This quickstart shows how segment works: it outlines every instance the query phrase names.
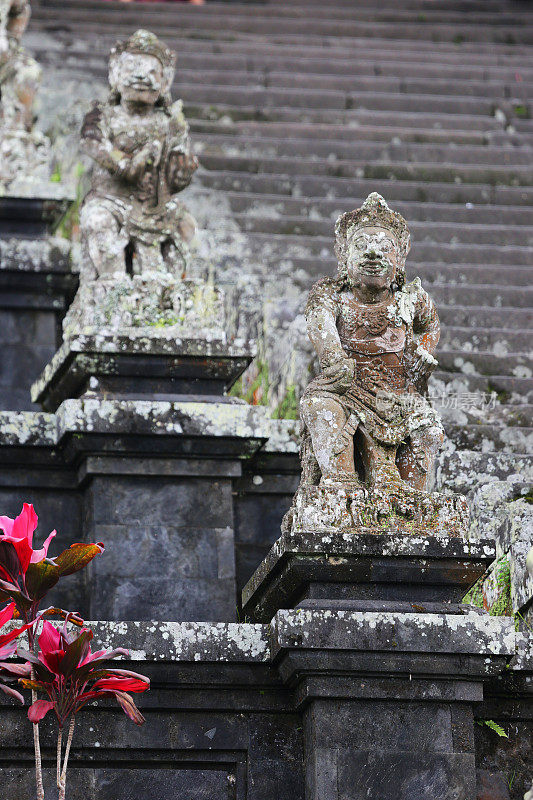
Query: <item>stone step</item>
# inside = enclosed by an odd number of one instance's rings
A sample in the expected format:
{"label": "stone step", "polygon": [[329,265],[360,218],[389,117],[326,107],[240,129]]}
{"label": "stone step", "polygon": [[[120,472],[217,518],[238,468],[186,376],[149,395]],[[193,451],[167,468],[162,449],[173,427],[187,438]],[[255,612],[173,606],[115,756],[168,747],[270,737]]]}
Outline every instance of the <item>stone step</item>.
{"label": "stone step", "polygon": [[[394,205],[394,209],[403,215],[412,225],[415,221],[437,223],[453,223],[459,226],[475,224],[480,225],[493,225],[497,222],[501,226],[533,226],[533,217],[530,207],[465,204],[429,203],[406,202],[399,199]],[[326,220],[331,223],[345,210],[359,207],[365,198],[363,194],[339,200],[328,200],[321,197],[289,198],[282,195],[262,195],[258,197],[255,193],[242,193],[227,191],[225,195],[233,211],[237,213],[245,213],[249,216],[270,217],[297,217],[315,220]]]}
{"label": "stone step", "polygon": [[531,346],[531,330],[514,330],[503,328],[492,328],[488,329],[476,328],[473,332],[472,328],[448,325],[442,327],[439,348],[454,350],[463,350],[464,358],[468,358],[469,349],[473,352],[483,351],[501,357],[517,352],[527,353]]}
{"label": "stone step", "polygon": [[[530,256],[529,247],[464,244],[458,245],[419,242],[415,240],[411,249],[410,263],[421,262],[435,262],[477,265],[511,263],[518,265],[526,265]],[[314,236],[249,232],[247,238],[251,253],[263,257],[267,254],[270,262],[291,258],[305,258],[315,256],[329,257],[333,249],[332,235],[326,237]],[[495,293],[493,287],[488,287],[487,301],[495,305],[504,305],[505,290]],[[517,296],[517,304],[525,304],[524,300]]]}
{"label": "stone step", "polygon": [[501,453],[516,453],[521,454],[533,452],[533,427],[498,427],[494,425],[457,425],[447,423],[444,428],[447,436],[460,450],[471,450],[483,453],[494,451]]}
{"label": "stone step", "polygon": [[[443,303],[438,303],[438,312],[442,324],[457,327],[469,327],[474,331],[478,329],[506,328],[520,331],[533,327],[533,312],[528,308],[495,308],[479,305],[468,306],[463,304],[459,305],[447,305]],[[433,294],[433,287],[431,293]]]}
{"label": "stone step", "polygon": [[177,79],[173,85],[175,94],[188,102],[197,104],[202,102],[217,105],[234,105],[261,108],[272,108],[285,107],[295,109],[345,110],[356,111],[406,112],[419,113],[421,109],[430,114],[447,114],[457,117],[463,115],[474,118],[478,116],[490,117],[494,115],[495,103],[493,99],[457,95],[449,97],[442,95],[389,92],[358,91],[355,87],[352,92],[300,88],[295,80],[291,87],[280,88],[272,87],[222,86],[216,83],[211,85],[199,83],[195,81],[186,82],[178,72]]}
{"label": "stone step", "polygon": [[490,352],[476,351],[466,351],[462,349],[446,349],[439,347],[437,355],[440,371],[453,372],[466,376],[481,375],[491,376],[496,375],[527,379],[531,379],[531,384],[533,387],[533,373],[531,367],[531,359],[528,353],[512,353],[502,356]]}
{"label": "stone step", "polygon": [[[235,13],[230,4],[224,13],[209,4],[191,14],[181,12],[178,20],[176,14],[161,14],[149,7],[142,9],[142,24],[159,34],[165,31],[171,36],[172,31],[221,38],[232,36],[274,36],[280,41],[327,40],[331,37],[342,44],[352,39],[391,39],[412,43],[414,47],[420,41],[442,42],[447,44],[480,43],[483,47],[490,43],[496,45],[523,45],[533,43],[533,33],[528,26],[515,20],[501,26],[478,21],[477,24],[447,23],[417,23],[397,21],[392,22],[370,21],[357,18],[338,20],[329,18],[316,20],[307,16],[301,18],[255,17],[249,13],[241,14]],[[89,31],[97,31],[105,25],[107,31],[117,29],[122,32],[125,26],[139,25],[141,17],[139,10],[117,7],[112,2],[98,8],[98,19],[95,19],[95,9],[71,3],[66,11],[62,9],[61,27],[78,25]],[[57,25],[57,10],[47,4],[36,9],[35,18],[52,25]]]}
{"label": "stone step", "polygon": [[[407,111],[399,102],[397,110],[386,110],[361,108],[344,110],[339,108],[323,108],[319,106],[312,108],[303,108],[301,102],[292,106],[267,106],[260,103],[251,105],[216,102],[213,96],[208,93],[208,100],[201,103],[191,89],[185,100],[185,109],[188,117],[196,117],[208,120],[289,122],[345,125],[349,128],[358,129],[364,125],[418,129],[434,128],[438,130],[453,130],[469,128],[485,133],[492,131],[502,131],[502,121],[491,114],[482,115],[424,112],[419,110]],[[529,137],[531,133],[531,121],[515,119],[512,124]]]}
{"label": "stone step", "polygon": [[337,199],[344,205],[344,198],[353,196],[356,192],[365,198],[371,191],[378,191],[391,203],[402,201],[426,203],[448,203],[458,207],[464,207],[468,203],[485,205],[496,204],[528,206],[533,204],[533,187],[517,187],[491,186],[487,184],[470,184],[466,185],[446,183],[435,181],[430,182],[382,180],[360,178],[355,182],[350,179],[329,176],[266,174],[256,175],[228,170],[212,171],[201,169],[198,174],[199,180],[206,188],[260,195],[257,201],[261,202],[264,195],[278,195],[296,198],[317,197],[333,201]]}
{"label": "stone step", "polygon": [[[340,21],[353,22],[355,17],[353,9],[337,3],[330,3],[327,8],[314,3],[291,3],[291,5],[261,2],[253,3],[241,3],[230,1],[225,8],[216,2],[211,4],[210,12],[184,7],[180,7],[180,20],[187,18],[196,20],[202,12],[204,17],[225,13],[226,18],[245,15],[248,19],[274,20],[278,21],[294,19],[320,21]],[[456,23],[458,18],[457,10],[446,8],[439,9],[428,7],[429,13],[421,14],[418,7],[408,8],[383,5],[378,7],[358,3],[356,19],[375,22],[414,23],[422,26],[428,23]],[[462,6],[461,23],[477,26],[480,21],[485,25],[520,25],[530,20],[531,16],[525,7],[504,7],[498,11],[486,8],[473,10]],[[87,0],[71,0],[66,4],[57,0],[46,0],[46,7],[59,7],[68,13],[72,10],[100,11],[101,7],[98,2]],[[149,10],[170,25],[176,23],[176,15],[168,10],[164,4],[156,5]],[[119,10],[116,4],[111,3],[105,8],[112,13]]]}
{"label": "stone step", "polygon": [[[363,160],[326,160],[282,157],[278,158],[248,156],[244,155],[219,155],[203,153],[201,157],[203,166],[209,170],[239,171],[258,174],[271,173],[282,174],[301,177],[310,175],[341,178],[353,180],[360,178],[378,180],[417,181],[422,184],[432,182],[448,182],[454,185],[476,183],[501,184],[521,187],[533,184],[533,167],[494,165],[481,166],[457,163],[449,161],[440,163],[405,162],[385,160],[370,162]],[[448,154],[453,158],[453,150]]]}
{"label": "stone step", "polygon": [[505,375],[467,375],[461,374],[456,371],[445,371],[438,368],[433,375],[433,380],[439,382],[448,387],[447,391],[454,393],[466,391],[471,392],[482,392],[488,394],[495,392],[500,402],[520,406],[533,403],[533,378],[518,378]]}
{"label": "stone step", "polygon": [[490,131],[485,133],[475,130],[443,130],[424,128],[415,129],[395,127],[359,126],[356,130],[345,125],[309,124],[302,122],[289,122],[285,123],[249,121],[234,122],[227,118],[216,121],[188,117],[191,133],[223,133],[229,135],[242,135],[259,141],[266,136],[273,136],[283,139],[329,139],[337,142],[352,141],[357,137],[357,141],[389,142],[398,139],[402,142],[432,143],[437,142],[464,144],[474,144],[484,146],[491,143],[503,145],[516,143],[520,145],[523,141],[522,137],[511,134],[506,131]]}
{"label": "stone step", "polygon": [[[434,221],[423,222],[415,221],[409,222],[413,243],[418,242],[455,245],[470,244],[522,247],[533,244],[533,214],[529,226],[497,225],[482,225],[473,223],[466,225]],[[239,213],[234,215],[241,229],[250,232],[327,237],[333,235],[334,219],[320,220],[304,217],[288,216],[270,217],[259,213],[243,214]]]}
{"label": "stone step", "polygon": [[[423,61],[415,54],[404,53],[395,58],[393,51],[389,50],[377,57],[352,54],[351,58],[326,58],[324,51],[317,51],[314,58],[296,57],[292,53],[280,52],[275,54],[256,52],[213,53],[193,51],[189,52],[180,46],[179,72],[194,70],[196,80],[202,80],[204,75],[215,70],[218,80],[224,80],[233,73],[271,75],[273,68],[278,72],[294,75],[313,81],[316,75],[330,80],[339,77],[344,81],[350,82],[357,76],[364,80],[376,80],[389,79],[396,81],[406,80],[418,82],[423,81],[436,93],[440,93],[445,82],[454,88],[453,94],[471,95],[470,84],[480,86],[482,96],[486,95],[485,88],[490,85],[508,87],[510,94],[514,94],[515,85],[529,82],[533,76],[533,68],[523,62],[518,66],[503,66],[493,63],[477,66],[470,63],[467,75],[461,63],[439,63]],[[80,42],[72,42],[67,49],[59,37],[51,43],[47,41],[45,47],[39,36],[30,30],[26,36],[29,45],[41,64],[53,64],[82,68],[86,72],[104,75],[108,48],[103,46],[103,37],[96,39],[90,50],[80,49]]]}
{"label": "stone step", "polygon": [[505,453],[489,453],[481,454],[476,451],[464,450],[439,456],[440,488],[457,493],[467,494],[484,483],[505,480],[509,478],[526,481],[531,480],[532,470],[531,458],[525,455]]}
{"label": "stone step", "polygon": [[441,490],[466,494],[478,488],[481,484],[514,477],[518,480],[530,481],[533,474],[532,460],[530,456],[513,453],[480,453],[475,450],[456,450],[450,453],[440,454],[439,459],[439,466],[437,470],[437,487]]}
{"label": "stone step", "polygon": [[528,146],[501,146],[491,145],[479,146],[451,144],[408,143],[397,140],[386,142],[357,141],[355,136],[348,142],[320,138],[279,138],[263,135],[260,139],[226,132],[222,129],[215,133],[200,133],[195,138],[196,148],[199,155],[241,156],[250,158],[277,157],[284,159],[288,157],[299,161],[310,158],[324,160],[330,165],[339,161],[372,162],[376,161],[411,162],[437,164],[451,160],[462,166],[470,165],[529,166],[533,158],[533,149]]}

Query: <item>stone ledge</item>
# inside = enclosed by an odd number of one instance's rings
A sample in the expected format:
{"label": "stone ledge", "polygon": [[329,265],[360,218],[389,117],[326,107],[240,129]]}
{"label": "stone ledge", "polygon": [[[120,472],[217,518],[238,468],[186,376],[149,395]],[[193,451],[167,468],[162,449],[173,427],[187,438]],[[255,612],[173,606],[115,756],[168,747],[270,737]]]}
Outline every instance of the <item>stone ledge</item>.
{"label": "stone ledge", "polygon": [[85,623],[94,631],[96,642],[104,648],[125,647],[130,650],[130,656],[132,661],[143,661],[244,662],[264,662],[269,660],[268,633],[268,626],[244,623],[233,623],[132,621],[124,622],[102,621],[89,622]]}
{"label": "stone ledge", "polygon": [[490,657],[495,656],[513,657],[515,653],[516,637],[513,620],[509,618],[498,618],[477,614],[460,615],[402,613],[330,611],[313,611],[305,609],[279,610],[271,623],[271,650],[273,658],[283,650],[292,649],[319,650],[401,652],[441,654],[465,654],[477,656],[487,656],[487,674],[490,674]]}
{"label": "stone ledge", "polygon": [[253,346],[243,342],[227,343],[219,337],[180,337],[167,331],[145,329],[125,334],[80,335],[67,338],[31,388],[32,401],[43,405],[46,411],[55,411],[64,400],[78,397],[89,389],[91,379],[96,379],[96,386],[102,396],[137,392],[147,397],[159,393],[191,393],[190,386],[198,385],[197,394],[222,394],[239,376],[249,364],[254,354]]}
{"label": "stone ledge", "polygon": [[[302,591],[312,582],[322,582],[326,588],[342,584],[356,588],[362,584],[376,583],[385,587],[397,584],[420,585],[420,592],[410,597],[385,593],[382,599],[409,600],[416,602],[432,600],[452,600],[457,602],[485,570],[494,557],[495,547],[489,540],[473,542],[457,537],[431,537],[414,534],[380,534],[356,530],[342,533],[292,532],[285,533],[278,539],[243,590],[243,611],[257,620],[268,622],[279,608],[292,608],[301,598]],[[436,584],[441,585],[444,593],[442,598],[434,594]],[[369,599],[381,599],[367,593]],[[429,595],[422,598],[423,590]]]}

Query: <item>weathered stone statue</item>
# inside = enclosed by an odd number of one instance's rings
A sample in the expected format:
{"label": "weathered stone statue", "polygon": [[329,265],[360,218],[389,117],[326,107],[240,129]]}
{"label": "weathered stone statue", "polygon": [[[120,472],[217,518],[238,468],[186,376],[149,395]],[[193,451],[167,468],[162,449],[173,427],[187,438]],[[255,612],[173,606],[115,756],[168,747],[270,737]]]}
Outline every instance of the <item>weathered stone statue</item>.
{"label": "weathered stone statue", "polygon": [[306,309],[309,337],[319,357],[321,373],[309,384],[301,400],[302,438],[302,479],[293,507],[284,520],[285,529],[294,526],[308,528],[394,526],[406,530],[416,521],[431,529],[466,519],[464,498],[432,494],[428,492],[433,462],[443,440],[443,427],[426,397],[428,377],[437,364],[433,354],[439,339],[439,320],[432,301],[417,279],[406,284],[405,263],[411,238],[404,218],[390,209],[380,194],[372,193],[360,209],[343,214],[336,223],[337,277],[321,279],[311,290]]}
{"label": "weathered stone statue", "polygon": [[41,69],[35,60],[29,56],[20,42],[29,20],[31,12],[28,0],[0,0],[0,182],[5,186],[16,179],[37,181],[48,177],[50,153],[50,142],[41,132],[34,129],[34,99],[41,80]]}
{"label": "weathered stone statue", "polygon": [[188,129],[180,101],[173,103],[170,94],[176,56],[151,32],[139,30],[127,40],[119,43],[112,49],[109,65],[110,96],[104,104],[97,103],[86,116],[82,129],[82,148],[96,161],[91,188],[82,205],[80,216],[82,259],[80,267],[80,289],[63,323],[64,334],[101,332],[122,334],[129,329],[149,328],[150,335],[159,333],[169,335],[169,329],[209,327],[220,315],[219,296],[207,282],[185,280],[190,256],[190,243],[195,233],[195,221],[176,196],[189,184],[199,163],[191,152]]}
{"label": "weathered stone statue", "polygon": [[91,190],[85,199],[81,213],[81,231],[85,254],[84,266],[88,280],[119,273],[140,274],[155,268],[181,274],[184,270],[188,245],[194,234],[194,220],[175,196],[190,183],[199,162],[191,153],[187,125],[180,101],[172,103],[170,92],[176,56],[152,33],[140,29],[127,40],[119,43],[112,49],[109,65],[110,96],[105,104],[96,104],[86,116],[82,130],[82,148],[96,161]]}

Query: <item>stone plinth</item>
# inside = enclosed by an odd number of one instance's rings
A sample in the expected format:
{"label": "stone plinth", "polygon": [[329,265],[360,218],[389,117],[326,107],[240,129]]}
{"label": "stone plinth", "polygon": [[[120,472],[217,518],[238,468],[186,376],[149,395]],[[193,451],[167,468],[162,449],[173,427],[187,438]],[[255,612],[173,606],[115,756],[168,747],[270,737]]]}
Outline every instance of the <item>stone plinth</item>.
{"label": "stone plinth", "polygon": [[381,603],[381,607],[400,608],[404,605],[414,604],[413,608],[439,603],[458,603],[467,591],[484,572],[494,557],[494,547],[491,541],[468,542],[460,537],[428,537],[423,535],[379,534],[345,532],[341,534],[306,532],[282,534],[243,590],[243,612],[253,619],[269,622],[277,610],[312,603],[316,606],[335,607],[341,602],[360,609],[366,603]]}
{"label": "stone plinth", "polygon": [[252,408],[238,399],[220,398],[216,401],[192,399],[180,402],[121,401],[97,399],[65,400],[55,414],[0,414],[3,464],[0,486],[16,487],[17,506],[24,497],[39,502],[35,487],[49,487],[61,508],[66,494],[77,499],[80,519],[58,519],[57,530],[78,540],[105,541],[107,557],[90,569],[88,584],[79,585],[73,601],[86,617],[97,613],[104,619],[161,619],[231,621],[237,617],[233,495],[234,481],[241,477],[241,462],[254,454],[269,437],[269,422],[264,409]]}
{"label": "stone plinth", "polygon": [[[177,623],[170,622],[89,623],[101,648],[129,647],[132,661],[118,660],[115,666],[148,674],[152,681],[151,691],[137,698],[147,723],[141,727],[132,725],[115,702],[106,700],[84,708],[82,724],[78,724],[71,753],[67,791],[72,800],[165,800],[184,797],[188,800],[304,800],[303,754],[301,721],[290,701],[290,695],[269,663],[268,626],[243,624]],[[20,708],[0,698],[2,733],[0,737],[0,769],[2,776],[2,800],[23,800],[36,795],[31,742],[28,736],[27,708]],[[46,793],[55,796],[55,753],[57,730],[49,717],[40,725]]]}
{"label": "stone plinth", "polygon": [[272,659],[286,685],[290,687],[303,720],[306,775],[306,800],[435,800],[471,800],[477,795],[474,731],[474,706],[483,700],[483,683],[503,670],[515,651],[514,621],[495,618],[459,601],[495,557],[492,541],[469,542],[458,536],[429,537],[423,534],[373,533],[352,531],[286,532],[275,544],[243,591],[243,611],[250,620],[270,622]]}
{"label": "stone plinth", "polygon": [[502,670],[514,652],[515,633],[512,620],[502,620],[474,613],[464,614],[330,611],[295,610],[278,612],[271,624],[271,651],[283,680],[293,689],[297,705],[303,715],[306,762],[306,800],[365,800],[369,797],[390,800],[472,800],[476,795],[473,705],[483,699],[483,681]]}
{"label": "stone plinth", "polygon": [[77,279],[71,272],[71,245],[66,239],[45,237],[50,217],[60,213],[64,202],[64,193],[51,191],[49,198],[42,195],[25,197],[3,195],[0,199],[0,346],[2,353],[0,372],[0,408],[14,410],[29,410],[33,408],[30,397],[30,386],[53,356],[58,344],[61,321],[76,289]]}
{"label": "stone plinth", "polygon": [[183,395],[222,395],[233,383],[251,361],[253,350],[250,346],[228,344],[224,341],[160,335],[143,330],[126,334],[79,335],[67,338],[32,387],[32,399],[48,410],[55,410],[66,398],[78,398],[83,395],[102,398],[127,399],[174,399]]}
{"label": "stone plinth", "polygon": [[398,493],[394,491],[394,484],[379,488],[325,481],[317,486],[301,485],[296,495],[294,504],[288,515],[291,531],[316,531],[319,535],[325,531],[337,536],[349,530],[377,534],[388,533],[464,537],[468,531],[469,513],[466,497],[456,494],[448,495],[417,490],[404,483]]}

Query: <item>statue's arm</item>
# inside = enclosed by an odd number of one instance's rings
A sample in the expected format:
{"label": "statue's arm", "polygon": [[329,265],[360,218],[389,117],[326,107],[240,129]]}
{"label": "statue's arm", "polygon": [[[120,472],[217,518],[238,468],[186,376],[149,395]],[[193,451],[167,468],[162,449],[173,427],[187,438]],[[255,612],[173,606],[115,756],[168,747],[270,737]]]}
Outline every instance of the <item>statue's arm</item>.
{"label": "statue's arm", "polygon": [[199,165],[198,160],[192,151],[189,135],[189,127],[184,115],[181,101],[176,101],[171,108],[171,118],[169,126],[169,149],[167,169],[167,180],[171,192],[178,192],[187,187],[190,183],[195,172]]}
{"label": "statue's arm", "polygon": [[101,166],[113,174],[120,174],[125,165],[124,161],[127,157],[122,151],[114,149],[105,129],[103,110],[101,104],[95,103],[92,108],[86,115],[82,124],[80,145],[82,150]]}
{"label": "statue's arm", "polygon": [[413,322],[413,331],[417,344],[422,347],[430,354],[434,353],[440,338],[440,323],[438,315],[432,300],[424,289],[420,289],[415,308],[415,314]]}
{"label": "statue's arm", "polygon": [[415,306],[415,312],[413,320],[413,340],[414,350],[410,370],[413,385],[424,394],[427,392],[427,383],[430,375],[439,364],[433,355],[440,337],[440,322],[432,300],[426,292],[420,286]]}
{"label": "statue's arm", "polygon": [[322,371],[327,371],[333,373],[337,370],[344,371],[348,362],[352,364],[342,346],[337,327],[338,305],[338,296],[331,279],[325,279],[315,284],[310,293],[305,311],[308,336],[317,353]]}
{"label": "statue's arm", "polygon": [[148,167],[158,164],[161,153],[161,144],[156,140],[148,143],[132,156],[115,147],[108,133],[102,106],[97,102],[85,116],[81,132],[81,149],[102,167],[112,174],[126,181],[134,182],[140,179]]}

